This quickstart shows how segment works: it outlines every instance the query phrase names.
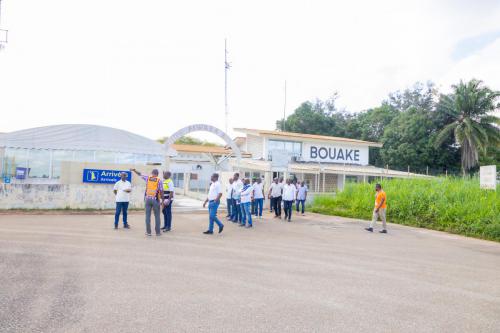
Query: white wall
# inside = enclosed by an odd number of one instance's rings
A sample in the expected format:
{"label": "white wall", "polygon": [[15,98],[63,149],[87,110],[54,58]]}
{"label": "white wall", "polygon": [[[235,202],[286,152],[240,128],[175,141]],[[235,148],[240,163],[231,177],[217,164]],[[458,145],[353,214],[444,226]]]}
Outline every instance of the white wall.
{"label": "white wall", "polygon": [[247,147],[247,152],[252,154],[252,158],[257,159],[263,158],[264,156],[264,138],[258,136],[252,135],[247,135],[246,145]]}

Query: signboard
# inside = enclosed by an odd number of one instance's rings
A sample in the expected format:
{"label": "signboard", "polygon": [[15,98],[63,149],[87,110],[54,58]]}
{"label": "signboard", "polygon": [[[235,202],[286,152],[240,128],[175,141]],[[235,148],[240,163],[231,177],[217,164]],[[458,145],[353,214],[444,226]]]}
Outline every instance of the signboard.
{"label": "signboard", "polygon": [[358,146],[330,145],[311,143],[303,143],[303,150],[302,159],[306,161],[336,163],[340,163],[362,165],[368,165],[369,161],[368,157],[369,155],[368,151],[369,151],[368,147]]}
{"label": "signboard", "polygon": [[11,182],[11,177],[9,176],[4,176],[3,181],[5,184],[10,184]]}
{"label": "signboard", "polygon": [[20,167],[16,167],[16,171],[15,176],[16,179],[26,179],[28,174],[28,168]]}
{"label": "signboard", "polygon": [[121,179],[120,174],[124,171],[127,175],[127,180],[131,182],[132,176],[131,171],[119,170],[111,170],[89,169],[83,169],[83,180],[82,178],[83,183],[109,184],[114,184]]}
{"label": "signboard", "polygon": [[496,169],[496,165],[491,165],[489,166],[481,166],[480,169],[480,188],[483,189],[487,189],[496,190],[496,180],[497,174]]}

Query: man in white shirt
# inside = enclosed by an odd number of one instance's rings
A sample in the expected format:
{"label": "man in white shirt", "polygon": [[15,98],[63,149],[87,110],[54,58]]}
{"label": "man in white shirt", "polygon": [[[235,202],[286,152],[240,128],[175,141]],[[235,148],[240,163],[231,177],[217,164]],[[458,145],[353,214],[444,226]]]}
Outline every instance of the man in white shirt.
{"label": "man in white shirt", "polygon": [[128,174],[123,171],[120,175],[120,180],[115,183],[113,191],[115,195],[116,206],[115,215],[115,219],[114,228],[118,229],[120,213],[122,213],[123,219],[124,229],[130,229],[130,228],[127,222],[127,215],[128,207],[130,199],[130,193],[132,189],[131,183],[127,180]]}
{"label": "man in white shirt", "polygon": [[271,201],[271,204],[275,213],[275,218],[281,218],[281,203],[283,187],[279,182],[279,178],[275,178],[273,183],[271,185],[269,191],[268,196]]}
{"label": "man in white shirt", "polygon": [[[242,221],[240,224],[240,226],[251,228],[253,227],[251,209],[251,205],[253,194],[253,188],[251,184],[250,186],[250,178],[249,180],[248,178],[244,180],[244,185],[241,191],[241,204],[240,204],[242,208]],[[248,226],[245,225],[248,220]]]}
{"label": "man in white shirt", "polygon": [[227,186],[226,193],[227,214],[226,218],[227,218],[231,219],[232,215],[233,201],[232,197],[233,195],[233,182],[234,182],[233,178],[230,178],[229,181],[229,185]]}
{"label": "man in white shirt", "polygon": [[287,179],[286,183],[283,188],[283,199],[285,215],[285,220],[288,220],[288,222],[291,222],[291,218],[293,209],[293,203],[296,197],[296,192],[297,190],[295,186],[291,183],[290,179]]}
{"label": "man in white shirt", "polygon": [[203,233],[206,234],[213,234],[214,222],[218,225],[220,234],[223,230],[224,226],[218,218],[217,215],[217,211],[220,204],[220,200],[222,196],[222,190],[221,185],[219,181],[219,174],[215,173],[211,176],[211,183],[209,191],[207,198],[202,206],[205,208],[208,202],[209,216],[209,226],[208,230]]}
{"label": "man in white shirt", "polygon": [[298,214],[300,205],[302,205],[302,209],[301,210],[303,216],[305,212],[305,203],[307,198],[308,188],[305,182],[303,181],[298,183],[297,193],[296,210]]}
{"label": "man in white shirt", "polygon": [[233,179],[233,209],[231,221],[235,223],[239,222],[240,224],[242,220],[242,211],[240,206],[241,194],[241,189],[243,188],[243,184],[241,180],[239,178],[239,173],[235,173]]}
{"label": "man in white shirt", "polygon": [[262,218],[264,199],[264,193],[262,180],[259,176],[259,178],[257,178],[256,182],[253,186],[253,194],[255,206],[255,216],[257,216],[261,219]]}

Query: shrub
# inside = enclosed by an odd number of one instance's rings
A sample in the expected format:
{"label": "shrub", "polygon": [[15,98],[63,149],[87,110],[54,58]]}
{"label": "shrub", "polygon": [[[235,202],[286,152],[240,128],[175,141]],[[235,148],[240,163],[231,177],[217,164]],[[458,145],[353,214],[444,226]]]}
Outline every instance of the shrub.
{"label": "shrub", "polygon": [[[446,178],[437,178],[433,179],[394,179],[381,181],[381,185],[387,194],[388,215],[388,221],[401,224],[432,229],[485,239],[500,241],[500,199],[496,191],[480,190],[478,179]],[[334,196],[317,196],[312,205],[311,210],[321,214],[370,219],[374,205],[374,184],[362,183],[347,183],[343,191]]]}

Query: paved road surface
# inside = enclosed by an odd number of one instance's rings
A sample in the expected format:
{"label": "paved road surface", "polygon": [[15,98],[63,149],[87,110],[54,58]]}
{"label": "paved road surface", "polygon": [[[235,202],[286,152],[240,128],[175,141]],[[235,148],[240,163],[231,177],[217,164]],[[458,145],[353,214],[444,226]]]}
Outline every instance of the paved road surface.
{"label": "paved road surface", "polygon": [[207,236],[200,233],[206,229],[206,217],[203,213],[177,214],[174,221],[174,231],[166,236],[148,238],[144,236],[143,216],[137,213],[130,216],[132,230],[112,230],[112,217],[108,215],[0,215],[0,332],[462,332],[500,332],[500,244],[400,226],[392,226],[388,235],[370,234],[362,230],[364,223],[360,221],[314,215],[299,217],[292,224],[267,218],[257,222],[254,230],[245,230],[229,223],[221,235]]}

